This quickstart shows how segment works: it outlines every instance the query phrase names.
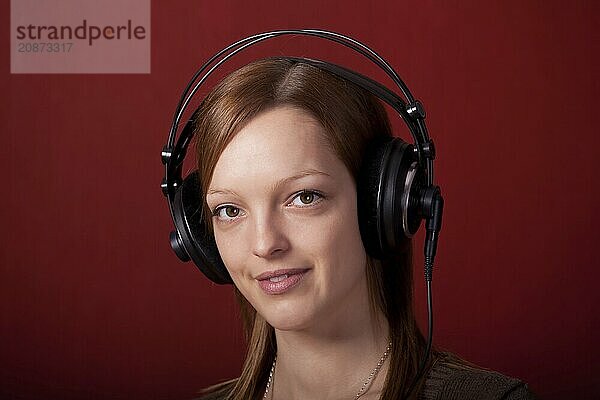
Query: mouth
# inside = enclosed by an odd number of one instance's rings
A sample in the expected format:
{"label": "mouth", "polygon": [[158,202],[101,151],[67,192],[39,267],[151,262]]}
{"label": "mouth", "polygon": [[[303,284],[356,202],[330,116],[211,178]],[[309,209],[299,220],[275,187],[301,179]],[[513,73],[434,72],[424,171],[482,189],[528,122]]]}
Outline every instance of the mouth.
{"label": "mouth", "polygon": [[309,269],[280,269],[282,270],[268,271],[254,278],[258,281],[260,287],[266,294],[275,295],[279,295],[287,292],[300,283],[303,279]]}

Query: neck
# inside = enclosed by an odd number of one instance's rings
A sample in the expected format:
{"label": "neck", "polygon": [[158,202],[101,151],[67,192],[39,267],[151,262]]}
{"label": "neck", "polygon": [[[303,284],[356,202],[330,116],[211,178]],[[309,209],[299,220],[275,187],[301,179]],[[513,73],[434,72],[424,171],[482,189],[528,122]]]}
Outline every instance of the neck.
{"label": "neck", "polygon": [[[367,295],[357,297],[365,300],[358,304],[349,304],[345,307],[337,309],[321,320],[318,326],[310,327],[304,330],[287,331],[275,330],[277,345],[277,362],[273,379],[272,398],[293,400],[310,398],[327,399],[353,399],[380,360],[389,342],[387,321],[381,312],[372,310]],[[360,399],[377,398],[371,396],[382,390],[389,362],[385,362],[365,395]]]}

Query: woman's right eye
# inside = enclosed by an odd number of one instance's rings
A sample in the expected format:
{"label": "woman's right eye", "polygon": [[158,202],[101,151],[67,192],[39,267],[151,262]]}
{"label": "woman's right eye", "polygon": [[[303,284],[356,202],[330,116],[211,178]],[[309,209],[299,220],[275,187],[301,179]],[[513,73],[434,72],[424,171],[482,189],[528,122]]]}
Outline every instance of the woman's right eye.
{"label": "woman's right eye", "polygon": [[224,205],[216,208],[213,212],[213,216],[214,216],[224,221],[230,221],[235,219],[242,213],[240,209],[234,206],[230,205]]}

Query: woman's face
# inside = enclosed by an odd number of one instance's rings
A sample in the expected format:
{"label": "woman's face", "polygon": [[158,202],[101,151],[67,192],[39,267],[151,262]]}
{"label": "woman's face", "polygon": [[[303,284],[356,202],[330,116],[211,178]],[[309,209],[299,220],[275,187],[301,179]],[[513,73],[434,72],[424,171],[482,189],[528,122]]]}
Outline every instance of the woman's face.
{"label": "woman's face", "polygon": [[220,254],[237,288],[262,316],[275,328],[286,330],[308,329],[326,318],[335,318],[347,313],[366,300],[366,255],[359,232],[356,204],[356,187],[348,169],[334,153],[326,140],[324,128],[310,113],[286,105],[264,111],[248,122],[237,134],[218,159],[206,197],[211,211],[215,237]]}

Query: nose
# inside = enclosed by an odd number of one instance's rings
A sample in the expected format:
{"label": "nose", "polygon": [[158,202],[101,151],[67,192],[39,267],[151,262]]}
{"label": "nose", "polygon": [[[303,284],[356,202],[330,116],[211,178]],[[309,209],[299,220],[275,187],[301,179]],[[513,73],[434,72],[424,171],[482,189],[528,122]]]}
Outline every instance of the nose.
{"label": "nose", "polygon": [[276,257],[286,252],[291,246],[284,229],[284,222],[279,217],[272,215],[263,215],[255,221],[254,234],[252,249],[253,254],[260,258],[271,258]]}

